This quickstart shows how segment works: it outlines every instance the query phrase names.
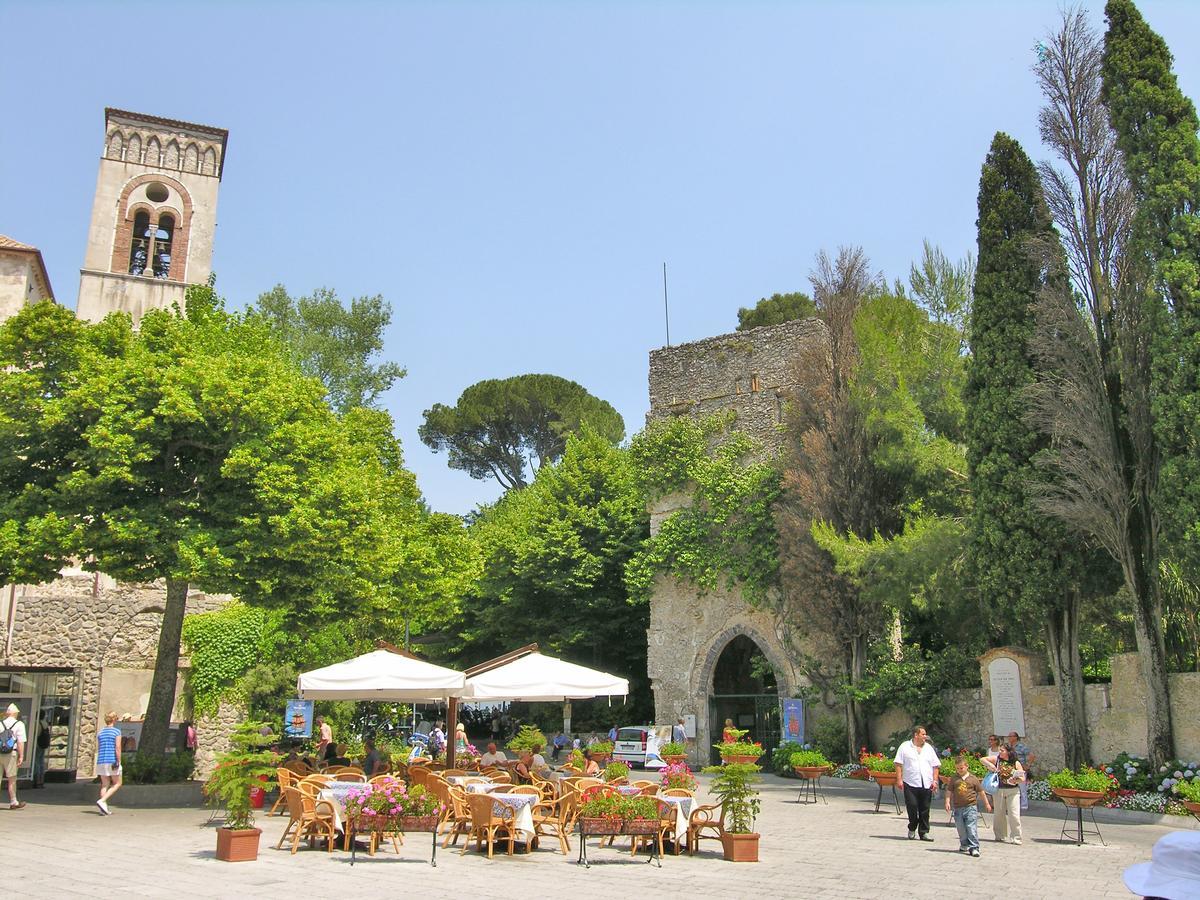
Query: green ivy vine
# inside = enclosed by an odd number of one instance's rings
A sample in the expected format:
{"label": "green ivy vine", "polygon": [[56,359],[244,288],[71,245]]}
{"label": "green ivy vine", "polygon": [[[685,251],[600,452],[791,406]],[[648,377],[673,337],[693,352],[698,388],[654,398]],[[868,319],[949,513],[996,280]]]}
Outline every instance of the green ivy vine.
{"label": "green ivy vine", "polygon": [[189,681],[194,711],[198,715],[215,713],[221,699],[258,660],[267,618],[265,611],[236,602],[218,610],[187,616],[184,621],[182,638],[192,660]]}
{"label": "green ivy vine", "polygon": [[781,491],[778,471],[769,463],[761,460],[762,446],[745,434],[732,429],[732,412],[699,420],[682,416],[653,422],[631,442],[631,452],[640,487],[649,502],[680,491],[688,496],[688,504],[670,515],[627,565],[626,578],[631,600],[648,600],[655,575],[663,572],[692,581],[703,590],[740,587],[744,598],[753,605],[764,601],[770,588],[777,583],[779,566],[778,539],[772,508]]}

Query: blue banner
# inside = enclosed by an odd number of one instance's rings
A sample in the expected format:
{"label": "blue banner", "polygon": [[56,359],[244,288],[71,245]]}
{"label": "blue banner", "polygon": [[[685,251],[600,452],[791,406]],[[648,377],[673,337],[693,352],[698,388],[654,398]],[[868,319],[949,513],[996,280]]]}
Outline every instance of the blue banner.
{"label": "blue banner", "polygon": [[289,737],[310,737],[312,733],[313,715],[313,701],[295,699],[289,700],[285,709],[284,724],[284,734]]}
{"label": "blue banner", "polygon": [[800,743],[804,743],[804,700],[796,698],[790,698],[782,700],[782,741]]}

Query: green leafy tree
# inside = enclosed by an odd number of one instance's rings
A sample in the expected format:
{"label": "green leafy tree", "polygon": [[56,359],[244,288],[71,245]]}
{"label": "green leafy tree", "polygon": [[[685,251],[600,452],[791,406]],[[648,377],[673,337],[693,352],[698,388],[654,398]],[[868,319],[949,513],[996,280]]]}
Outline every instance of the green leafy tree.
{"label": "green leafy tree", "polygon": [[1073,766],[1089,758],[1078,644],[1081,569],[1083,562],[1061,523],[1044,516],[1033,498],[1034,486],[1045,478],[1037,473],[1035,459],[1050,443],[1026,420],[1025,395],[1035,378],[1029,345],[1035,329],[1034,305],[1043,290],[1066,290],[1065,263],[1034,167],[1016,140],[998,132],[982,168],[978,205],[978,262],[970,328],[972,355],[966,388],[968,456],[973,502],[970,555],[982,602],[996,626],[1012,635],[1014,624],[1042,621],[1061,698],[1065,757]]}
{"label": "green leafy tree", "polygon": [[1104,634],[1082,634],[1080,648],[1101,655],[1103,667],[1125,639],[1123,621],[1133,622],[1124,606],[1139,610],[1137,636],[1146,684],[1159,685],[1148,692],[1150,746],[1155,746],[1159,712],[1168,705],[1158,626],[1162,613],[1159,520],[1155,507],[1160,464],[1152,413],[1151,346],[1162,303],[1150,290],[1145,252],[1130,249],[1130,227],[1137,205],[1107,112],[1101,101],[1103,45],[1081,9],[1064,12],[1061,27],[1046,39],[1034,70],[1046,100],[1038,116],[1042,138],[1064,165],[1038,165],[1047,201],[1065,245],[1073,291],[1043,291],[1035,306],[1037,325],[1030,347],[1037,366],[1037,382],[1028,393],[1030,420],[1053,444],[1037,461],[1052,477],[1037,486],[1033,497],[1042,511],[1067,525],[1081,540],[1102,549],[1120,568],[1126,586],[1104,617]]}
{"label": "green leafy tree", "polygon": [[767,298],[761,298],[753,308],[739,308],[737,331],[744,331],[752,328],[775,325],[815,315],[815,306],[812,300],[807,294],[800,292],[791,292],[783,294],[776,293]]}
{"label": "green leafy tree", "polygon": [[942,250],[926,240],[923,244],[922,258],[919,264],[914,263],[910,268],[909,284],[913,293],[935,322],[949,326],[964,336],[964,349],[969,320],[975,270],[974,258],[970,253],[962,261],[952,262]]}
{"label": "green leafy tree", "polygon": [[626,564],[648,535],[648,519],[628,453],[586,425],[578,434],[569,437],[561,461],[541,467],[532,483],[523,490],[510,492],[486,511],[470,529],[481,553],[482,569],[476,588],[465,602],[455,659],[470,665],[534,641],[547,652],[629,678],[634,702],[649,695],[646,674],[646,635],[649,613],[646,598],[631,596],[624,582]]}
{"label": "green leafy tree", "polygon": [[383,333],[391,320],[391,308],[380,295],[353,298],[347,308],[338,298],[333,289],[321,288],[306,296],[292,298],[283,285],[277,285],[271,291],[261,294],[252,309],[269,323],[272,331],[284,344],[305,373],[320,379],[327,389],[330,403],[339,414],[357,406],[372,406],[406,371],[394,362],[372,362],[384,349]]}
{"label": "green leafy tree", "polygon": [[586,424],[615,446],[625,437],[623,419],[610,404],[591,395],[579,384],[554,375],[530,374],[505,379],[481,381],[465,389],[453,408],[438,403],[424,412],[424,423],[418,428],[422,441],[436,452],[447,451],[449,467],[465,471],[475,479],[495,478],[506,490],[526,486],[529,469],[536,473],[541,467],[562,457],[568,436]]}
{"label": "green leafy tree", "polygon": [[[9,461],[4,502],[17,510],[19,552],[0,561],[6,577],[26,582],[48,580],[72,557],[84,559],[87,567],[129,582],[166,581],[166,603],[143,735],[143,748],[152,753],[164,750],[174,694],[182,625],[189,584],[263,605],[293,604],[312,617],[373,602],[372,568],[380,562],[377,484],[364,475],[378,465],[378,447],[352,440],[325,403],[320,383],[303,375],[283,353],[261,319],[228,314],[210,288],[194,286],[188,290],[186,311],[155,311],[146,315],[135,332],[128,317],[114,315],[95,326],[69,321],[46,304],[27,309],[3,326],[0,380],[6,426],[0,430],[0,456]],[[17,486],[21,471],[39,489],[44,511],[40,519],[29,513],[29,492]],[[32,405],[19,397],[35,383],[46,391]],[[62,456],[32,459],[58,440]],[[38,358],[55,360],[56,373],[38,372]]]}

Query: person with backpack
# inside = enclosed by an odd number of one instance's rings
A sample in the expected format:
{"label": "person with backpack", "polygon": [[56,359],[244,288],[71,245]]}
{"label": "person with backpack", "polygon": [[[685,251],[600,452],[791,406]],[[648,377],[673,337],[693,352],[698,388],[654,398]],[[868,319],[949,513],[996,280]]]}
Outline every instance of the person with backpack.
{"label": "person with backpack", "polygon": [[20,709],[14,702],[7,706],[6,716],[0,723],[0,773],[7,781],[9,808],[15,810],[24,808],[26,803],[17,799],[17,772],[24,763],[27,738],[26,726],[20,719]]}

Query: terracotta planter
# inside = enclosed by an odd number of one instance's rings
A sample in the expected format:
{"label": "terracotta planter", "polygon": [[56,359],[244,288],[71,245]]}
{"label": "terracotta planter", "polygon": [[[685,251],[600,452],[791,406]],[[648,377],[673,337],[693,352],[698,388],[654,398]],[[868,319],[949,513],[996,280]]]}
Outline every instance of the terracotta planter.
{"label": "terracotta planter", "polygon": [[1188,801],[1182,801],[1184,806],[1189,812],[1195,816],[1200,817],[1200,802]]}
{"label": "terracotta planter", "polygon": [[638,835],[657,834],[659,827],[659,823],[657,819],[632,819],[623,821],[622,833],[632,835]]}
{"label": "terracotta planter", "polygon": [[669,764],[677,764],[686,760],[686,754],[671,754],[662,756],[662,759]]}
{"label": "terracotta planter", "polygon": [[850,778],[861,780],[869,780],[869,775],[864,769],[858,769],[850,772]]}
{"label": "terracotta planter", "polygon": [[755,764],[762,754],[755,755],[722,755],[722,762],[725,764]]}
{"label": "terracotta planter", "polygon": [[609,753],[593,752],[590,757],[598,763],[603,763],[608,762],[613,754]]}
{"label": "terracotta planter", "polygon": [[895,787],[898,783],[898,777],[894,771],[892,772],[870,772],[869,777],[882,787]]}
{"label": "terracotta planter", "polygon": [[257,859],[261,829],[255,828],[240,830],[234,830],[226,828],[218,828],[216,858],[223,861],[233,862],[252,861]]}
{"label": "terracotta planter", "polygon": [[590,835],[613,835],[620,834],[622,830],[622,820],[618,819],[603,818],[581,817],[579,820],[581,832]]}
{"label": "terracotta planter", "polygon": [[1073,808],[1082,808],[1086,809],[1095,806],[1104,800],[1107,794],[1103,792],[1061,788],[1052,788],[1052,793],[1064,802],[1066,806]]}
{"label": "terracotta planter", "polygon": [[833,770],[828,766],[794,766],[793,771],[801,777],[812,780],[827,774]]}
{"label": "terracotta planter", "polygon": [[399,819],[399,826],[401,831],[406,832],[428,832],[435,831],[440,817],[436,814],[423,816],[404,816]]}
{"label": "terracotta planter", "polygon": [[724,859],[735,862],[759,862],[759,833],[744,834],[724,832],[721,837]]}

